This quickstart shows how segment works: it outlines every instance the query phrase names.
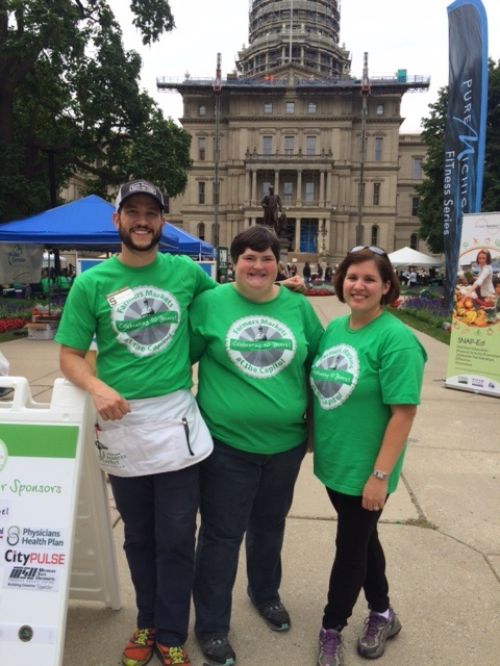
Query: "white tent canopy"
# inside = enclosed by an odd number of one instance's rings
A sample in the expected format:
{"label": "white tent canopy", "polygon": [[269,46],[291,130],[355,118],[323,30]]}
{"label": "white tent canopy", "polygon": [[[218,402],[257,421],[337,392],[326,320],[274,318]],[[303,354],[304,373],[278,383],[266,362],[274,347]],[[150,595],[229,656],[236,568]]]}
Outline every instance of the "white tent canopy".
{"label": "white tent canopy", "polygon": [[389,254],[388,256],[391,262],[395,266],[437,266],[443,264],[444,260],[440,258],[430,256],[415,250],[409,247],[404,247]]}

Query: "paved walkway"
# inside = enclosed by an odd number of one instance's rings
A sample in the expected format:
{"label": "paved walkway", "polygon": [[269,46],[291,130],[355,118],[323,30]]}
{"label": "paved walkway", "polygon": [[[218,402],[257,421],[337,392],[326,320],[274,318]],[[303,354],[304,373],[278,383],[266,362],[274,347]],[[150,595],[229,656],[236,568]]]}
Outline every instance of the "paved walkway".
{"label": "paved walkway", "polygon": [[[500,405],[498,399],[443,388],[447,359],[447,346],[418,333],[429,354],[421,406],[412,432],[402,483],[384,511],[380,530],[387,556],[392,602],[401,618],[404,630],[388,647],[383,663],[389,666],[498,666],[500,659]],[[282,635],[268,631],[246,597],[243,555],[234,596],[231,641],[237,653],[239,666],[314,666],[316,658],[317,639],[329,569],[332,560],[335,519],[322,485],[313,477],[310,455],[303,465],[288,523],[284,551],[284,574],[281,594],[291,613],[293,625],[289,633]],[[124,607],[117,612],[87,604],[70,602],[64,665],[118,666],[122,647],[135,623],[134,597],[122,551],[122,524],[118,519],[115,529]],[[10,359],[12,374],[28,377],[35,400],[47,402],[57,371],[57,344],[23,339],[0,345],[1,351]],[[365,613],[364,599],[360,599],[345,634],[347,666],[367,663],[356,655],[355,641]],[[311,299],[324,323],[346,309],[333,297]],[[192,635],[187,645],[194,666],[202,666],[203,660]]]}

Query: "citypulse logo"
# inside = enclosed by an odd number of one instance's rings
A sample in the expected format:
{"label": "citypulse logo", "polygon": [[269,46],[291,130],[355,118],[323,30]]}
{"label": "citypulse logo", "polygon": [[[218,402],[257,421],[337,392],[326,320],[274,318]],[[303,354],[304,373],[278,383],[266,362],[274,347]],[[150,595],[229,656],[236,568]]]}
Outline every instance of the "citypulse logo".
{"label": "citypulse logo", "polygon": [[0,439],[0,471],[2,471],[6,465],[7,464],[8,456],[8,450],[6,445],[4,441]]}

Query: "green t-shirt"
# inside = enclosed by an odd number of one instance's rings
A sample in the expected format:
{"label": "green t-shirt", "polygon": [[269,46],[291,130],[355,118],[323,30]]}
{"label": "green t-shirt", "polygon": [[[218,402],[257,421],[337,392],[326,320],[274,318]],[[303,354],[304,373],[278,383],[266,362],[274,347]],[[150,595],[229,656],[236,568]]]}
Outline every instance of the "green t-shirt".
{"label": "green t-shirt", "polygon": [[190,388],[192,383],[187,319],[189,306],[195,297],[203,291],[214,287],[215,283],[197,264],[187,257],[158,254],[155,260],[145,267],[135,268],[124,265],[117,257],[113,257],[81,274],[76,278],[68,296],[55,340],[63,345],[84,351],[88,349],[95,333],[98,348],[97,363],[97,376],[127,399],[140,399],[160,396],[182,389]]}
{"label": "green t-shirt", "polygon": [[255,303],[242,296],[231,283],[197,297],[190,311],[192,361],[200,359],[198,401],[204,418],[213,436],[228,445],[252,453],[271,454],[286,451],[306,440],[306,427],[304,417],[308,402],[307,374],[324,329],[309,302],[303,296],[281,287],[276,298],[266,303]]}
{"label": "green t-shirt", "polygon": [[[350,330],[348,317],[341,317],[331,322],[324,335],[311,371],[311,384],[314,395],[313,407],[314,417],[314,470],[319,479],[329,488],[348,495],[360,495],[373,469],[391,413],[390,405],[419,405],[424,365],[427,358],[426,352],[411,330],[390,314],[385,312],[362,329]],[[404,457],[404,449],[389,479],[388,491],[393,492],[397,485]]]}

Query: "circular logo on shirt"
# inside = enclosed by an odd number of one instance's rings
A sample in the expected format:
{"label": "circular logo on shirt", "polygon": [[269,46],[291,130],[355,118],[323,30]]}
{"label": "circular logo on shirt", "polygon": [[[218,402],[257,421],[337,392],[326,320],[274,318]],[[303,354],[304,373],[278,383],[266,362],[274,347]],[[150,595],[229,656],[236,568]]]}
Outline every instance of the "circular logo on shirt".
{"label": "circular logo on shirt", "polygon": [[231,360],[243,373],[256,378],[263,379],[275,376],[285,368],[294,358],[296,350],[296,339],[288,327],[276,319],[264,316],[250,316],[239,319],[229,328],[226,338],[226,350]]}
{"label": "circular logo on shirt", "polygon": [[137,287],[129,289],[130,295],[125,299],[120,299],[117,304],[112,306],[112,319],[113,325],[118,334],[117,340],[127,346],[130,352],[137,356],[148,356],[153,355],[165,349],[172,339],[180,323],[180,307],[176,298],[167,291],[152,287]]}
{"label": "circular logo on shirt", "polygon": [[341,344],[328,349],[314,362],[311,372],[310,384],[319,401],[321,407],[326,410],[334,409],[344,403],[352,393],[359,377],[359,360],[355,348],[345,344]]}

